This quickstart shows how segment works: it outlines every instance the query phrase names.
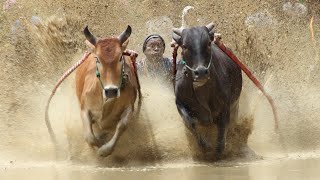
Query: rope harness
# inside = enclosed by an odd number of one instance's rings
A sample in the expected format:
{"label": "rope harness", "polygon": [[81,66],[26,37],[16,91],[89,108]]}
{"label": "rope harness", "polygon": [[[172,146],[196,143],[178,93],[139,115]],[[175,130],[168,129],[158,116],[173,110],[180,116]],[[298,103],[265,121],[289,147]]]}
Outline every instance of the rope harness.
{"label": "rope harness", "polygon": [[[181,62],[184,66],[185,64],[185,68],[186,67],[193,72],[197,71],[196,70],[187,65],[185,60],[182,58]],[[212,61],[212,50],[211,52],[211,56],[208,66],[204,69],[208,70],[210,68]]]}
{"label": "rope harness", "polygon": [[[122,68],[120,78],[121,78],[120,81],[119,85],[120,89],[124,88],[125,84],[125,80],[123,80],[127,78],[124,78],[126,75],[124,71],[124,65],[125,61],[124,56],[129,56],[131,60],[131,65],[133,69],[134,74],[136,78],[138,88],[138,92],[139,98],[140,100],[142,98],[140,82],[139,77],[137,71],[136,63],[136,59],[138,56],[139,55],[135,52],[131,50],[125,50],[122,55],[121,59],[122,63]],[[101,77],[101,75],[98,68],[98,64],[101,64],[99,59],[98,57],[94,57],[96,58],[96,77],[98,78],[101,85],[102,89],[104,89],[104,87],[100,77]]]}
{"label": "rope harness", "polygon": [[[119,88],[121,89],[123,88],[125,84],[123,80],[124,78],[124,58],[125,57],[121,56],[122,65],[121,70],[120,79]],[[101,64],[101,63],[98,57],[97,56],[95,57],[96,61],[96,76],[98,79],[101,85],[102,89],[104,89],[104,86],[102,82],[100,76],[101,78],[101,75],[99,71],[98,64],[102,65]]]}
{"label": "rope harness", "polygon": [[138,88],[139,102],[140,104],[141,102],[141,100],[142,96],[140,82],[139,77],[137,71],[136,63],[136,59],[138,56],[139,55],[135,52],[131,50],[127,50],[127,48],[123,53],[123,55],[129,56],[131,59],[131,63],[136,79]]}

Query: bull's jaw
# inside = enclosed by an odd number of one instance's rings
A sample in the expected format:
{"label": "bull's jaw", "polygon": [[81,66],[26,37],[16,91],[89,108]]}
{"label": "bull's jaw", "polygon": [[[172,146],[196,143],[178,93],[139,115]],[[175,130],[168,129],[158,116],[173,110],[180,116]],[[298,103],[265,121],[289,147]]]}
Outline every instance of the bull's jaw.
{"label": "bull's jaw", "polygon": [[195,89],[203,86],[207,83],[208,79],[204,79],[200,81],[193,81],[193,88],[195,88]]}
{"label": "bull's jaw", "polygon": [[209,77],[198,79],[200,78],[194,78],[192,84],[193,84],[193,88],[198,88],[204,86],[207,82],[208,84],[208,82],[210,78],[210,76],[207,76]]}

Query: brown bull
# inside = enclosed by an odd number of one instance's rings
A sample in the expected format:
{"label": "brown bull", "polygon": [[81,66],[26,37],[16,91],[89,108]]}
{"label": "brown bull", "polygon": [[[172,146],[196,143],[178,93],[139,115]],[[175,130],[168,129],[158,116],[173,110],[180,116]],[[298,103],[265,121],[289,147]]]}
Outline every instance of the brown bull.
{"label": "brown bull", "polygon": [[[84,137],[88,144],[99,147],[98,154],[102,156],[107,156],[112,153],[117,142],[133,115],[134,105],[137,96],[138,88],[138,80],[135,74],[129,57],[122,55],[128,43],[128,39],[131,34],[131,28],[129,25],[126,30],[118,37],[102,38],[97,38],[89,32],[88,27],[84,28],[84,33],[87,40],[94,46],[93,53],[88,56],[86,61],[77,69],[76,76],[76,91],[80,106]],[[103,140],[97,136],[93,129],[98,129],[99,131],[114,130],[115,129],[114,134],[109,141]]]}

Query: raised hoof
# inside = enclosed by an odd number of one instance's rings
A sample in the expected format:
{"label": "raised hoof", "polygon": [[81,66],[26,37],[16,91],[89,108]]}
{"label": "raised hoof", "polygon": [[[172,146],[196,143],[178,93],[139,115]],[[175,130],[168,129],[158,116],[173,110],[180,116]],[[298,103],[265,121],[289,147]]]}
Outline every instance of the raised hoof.
{"label": "raised hoof", "polygon": [[102,157],[106,157],[110,155],[110,153],[111,155],[113,151],[113,147],[107,144],[105,145],[104,145],[98,149],[98,155]]}

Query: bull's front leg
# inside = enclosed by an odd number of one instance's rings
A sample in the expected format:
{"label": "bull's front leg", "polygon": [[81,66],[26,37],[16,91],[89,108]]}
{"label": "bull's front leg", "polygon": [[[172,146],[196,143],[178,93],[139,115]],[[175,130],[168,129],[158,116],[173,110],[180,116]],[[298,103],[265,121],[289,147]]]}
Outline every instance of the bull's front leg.
{"label": "bull's front leg", "polygon": [[120,137],[126,128],[129,121],[132,117],[132,106],[128,106],[130,107],[127,107],[123,113],[122,112],[121,118],[116,127],[116,129],[115,133],[109,142],[108,142],[99,148],[98,153],[101,156],[105,157],[109,155],[113,152],[115,146]]}
{"label": "bull's front leg", "polygon": [[187,127],[195,137],[199,146],[200,146],[201,150],[206,151],[211,151],[211,147],[207,141],[197,132],[197,122],[196,118],[192,117],[191,113],[185,106],[177,97],[176,100],[176,105],[179,113],[184,121],[184,122]]}
{"label": "bull's front leg", "polygon": [[99,146],[99,142],[97,138],[95,137],[92,126],[93,125],[93,121],[91,116],[90,115],[89,110],[83,109],[81,111],[81,115],[83,126],[83,131],[84,137],[87,143],[92,146]]}
{"label": "bull's front leg", "polygon": [[221,156],[225,148],[226,139],[227,129],[229,124],[230,118],[230,111],[228,108],[224,108],[226,109],[220,114],[220,118],[218,118],[217,123],[217,127],[218,131],[217,135],[216,150],[216,155],[217,159],[221,159]]}
{"label": "bull's front leg", "polygon": [[182,117],[182,120],[183,118],[185,124],[190,131],[194,133],[195,133],[196,128],[195,130],[196,122],[194,118],[193,118],[188,110],[182,102],[177,98],[176,99],[176,103],[177,109],[179,113]]}

